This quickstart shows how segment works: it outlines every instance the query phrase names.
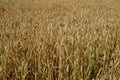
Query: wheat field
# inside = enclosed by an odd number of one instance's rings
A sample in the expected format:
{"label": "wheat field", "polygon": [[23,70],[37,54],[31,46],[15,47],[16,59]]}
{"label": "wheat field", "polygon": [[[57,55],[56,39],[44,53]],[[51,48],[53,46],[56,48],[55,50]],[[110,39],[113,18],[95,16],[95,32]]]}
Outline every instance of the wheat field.
{"label": "wheat field", "polygon": [[0,80],[120,80],[120,0],[0,0]]}

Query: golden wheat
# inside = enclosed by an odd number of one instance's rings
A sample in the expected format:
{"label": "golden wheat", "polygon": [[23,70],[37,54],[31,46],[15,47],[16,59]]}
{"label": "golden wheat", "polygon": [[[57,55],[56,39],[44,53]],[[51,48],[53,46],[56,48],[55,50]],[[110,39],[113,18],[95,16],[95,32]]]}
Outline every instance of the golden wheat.
{"label": "golden wheat", "polygon": [[65,0],[67,1],[59,0],[51,0],[53,1],[45,0],[44,1],[38,0],[11,0],[13,1],[7,0],[1,0],[0,3],[0,80],[119,80],[120,78],[120,4],[120,0],[74,0],[76,1],[70,0]]}

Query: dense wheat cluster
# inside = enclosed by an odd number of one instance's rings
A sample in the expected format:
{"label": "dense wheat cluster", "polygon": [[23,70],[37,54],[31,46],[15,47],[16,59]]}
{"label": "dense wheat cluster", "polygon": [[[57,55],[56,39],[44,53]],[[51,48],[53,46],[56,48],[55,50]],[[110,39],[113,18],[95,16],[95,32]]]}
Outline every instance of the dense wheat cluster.
{"label": "dense wheat cluster", "polygon": [[120,80],[120,0],[0,0],[0,80]]}

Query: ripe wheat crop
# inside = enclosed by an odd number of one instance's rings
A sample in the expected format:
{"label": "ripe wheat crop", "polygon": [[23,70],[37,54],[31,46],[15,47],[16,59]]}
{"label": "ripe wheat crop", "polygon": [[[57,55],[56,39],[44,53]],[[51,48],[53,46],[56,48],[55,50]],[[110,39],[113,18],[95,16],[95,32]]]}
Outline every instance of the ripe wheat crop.
{"label": "ripe wheat crop", "polygon": [[42,0],[4,0],[0,0],[0,80],[120,80],[120,4],[120,0]]}

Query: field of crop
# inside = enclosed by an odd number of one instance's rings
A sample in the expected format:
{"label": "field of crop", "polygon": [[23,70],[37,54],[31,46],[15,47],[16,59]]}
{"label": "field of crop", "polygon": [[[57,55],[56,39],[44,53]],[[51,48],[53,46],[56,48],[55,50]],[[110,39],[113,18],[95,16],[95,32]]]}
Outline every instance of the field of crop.
{"label": "field of crop", "polygon": [[0,80],[120,80],[120,0],[0,0]]}

